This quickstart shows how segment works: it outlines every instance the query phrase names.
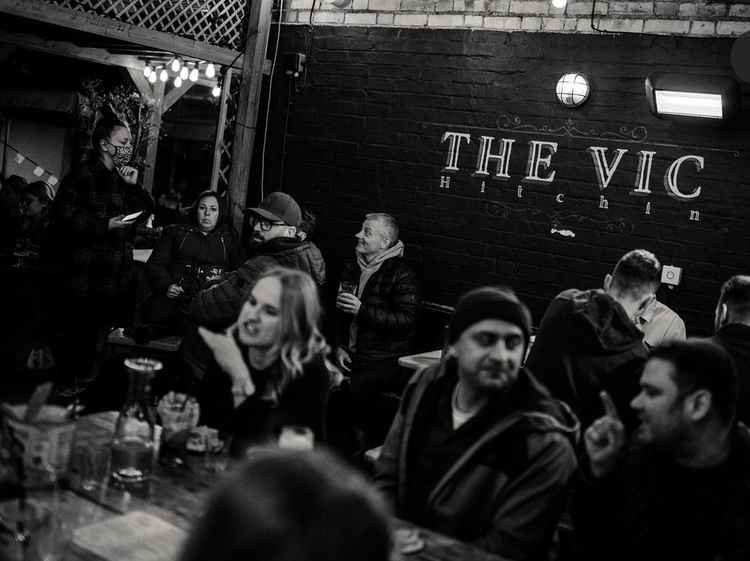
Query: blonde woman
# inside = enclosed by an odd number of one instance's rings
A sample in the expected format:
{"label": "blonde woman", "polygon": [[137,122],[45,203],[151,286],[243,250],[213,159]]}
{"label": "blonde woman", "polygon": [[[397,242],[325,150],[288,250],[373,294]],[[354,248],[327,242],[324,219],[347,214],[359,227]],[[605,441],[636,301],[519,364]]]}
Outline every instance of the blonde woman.
{"label": "blonde woman", "polygon": [[206,374],[200,393],[202,423],[218,428],[232,435],[232,453],[236,456],[243,454],[248,445],[276,439],[284,425],[302,425],[312,429],[317,439],[323,439],[325,409],[329,389],[333,381],[326,360],[329,348],[318,327],[321,311],[316,285],[310,276],[301,271],[277,268],[267,272],[257,280],[235,323],[221,335],[199,327],[200,333],[213,353],[216,363]]}

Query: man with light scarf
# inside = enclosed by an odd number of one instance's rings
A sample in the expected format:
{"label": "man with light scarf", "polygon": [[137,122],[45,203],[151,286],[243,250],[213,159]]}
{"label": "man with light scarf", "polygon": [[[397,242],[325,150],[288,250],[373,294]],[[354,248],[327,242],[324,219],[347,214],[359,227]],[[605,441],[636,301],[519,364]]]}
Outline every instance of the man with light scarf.
{"label": "man with light scarf", "polygon": [[366,214],[361,230],[356,235],[355,259],[347,264],[342,271],[340,288],[336,301],[338,325],[337,333],[338,343],[335,355],[338,365],[351,375],[351,388],[355,408],[367,445],[376,445],[383,441],[392,417],[381,407],[382,401],[379,397],[384,392],[400,392],[406,384],[406,377],[400,375],[398,357],[412,352],[412,341],[415,330],[418,300],[418,286],[416,274],[403,258],[404,244],[399,239],[398,224],[393,216],[383,213]]}

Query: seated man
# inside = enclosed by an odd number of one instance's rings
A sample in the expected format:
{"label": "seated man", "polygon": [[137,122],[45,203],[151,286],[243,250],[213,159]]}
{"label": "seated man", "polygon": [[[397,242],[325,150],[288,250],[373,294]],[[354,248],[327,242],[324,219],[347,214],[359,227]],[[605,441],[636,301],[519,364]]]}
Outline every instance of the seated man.
{"label": "seated man", "polygon": [[408,378],[399,376],[398,357],[413,352],[412,343],[415,330],[418,301],[418,287],[416,275],[403,257],[404,243],[399,240],[399,230],[395,218],[388,214],[374,213],[366,215],[362,228],[356,236],[355,258],[344,267],[341,276],[341,289],[336,299],[338,344],[335,355],[338,366],[346,372],[351,371],[351,389],[359,424],[364,431],[367,447],[382,444],[395,411],[379,411],[379,397],[382,392],[401,392]]}
{"label": "seated man", "polygon": [[731,359],[725,350],[710,341],[692,339],[665,343],[652,351],[640,381],[642,391],[631,403],[641,421],[630,447],[626,445],[626,437],[616,409],[606,394],[602,396],[607,413],[587,429],[585,439],[588,460],[582,467],[589,475],[583,476],[574,496],[574,521],[585,555],[582,559],[632,560],[737,561],[750,559],[750,432],[735,421],[736,377]]}
{"label": "seated man", "polygon": [[507,288],[484,287],[470,291],[459,300],[449,326],[449,358],[418,372],[407,385],[399,409],[376,465],[376,485],[395,504],[396,515],[517,561],[546,559],[551,539],[564,507],[568,482],[577,467],[573,446],[579,423],[564,403],[554,400],[521,363],[529,341],[531,320],[527,307]]}
{"label": "seated man", "polygon": [[[607,274],[604,280],[604,289],[582,291],[575,289],[565,290],[554,299],[545,313],[527,360],[526,365],[550,391],[553,396],[569,404],[585,427],[602,414],[598,393],[606,389],[622,412],[629,402],[638,392],[638,381],[648,353],[642,333],[633,321],[653,298],[654,284],[658,283],[660,264],[651,252],[639,249],[628,252],[617,263],[611,275]],[[623,418],[627,428],[631,430],[637,421],[632,413]]]}
{"label": "seated man", "polygon": [[750,427],[750,276],[742,275],[736,275],[727,280],[722,287],[715,314],[715,323],[716,333],[711,340],[722,345],[734,360],[738,378],[739,391],[737,409],[737,419]]}

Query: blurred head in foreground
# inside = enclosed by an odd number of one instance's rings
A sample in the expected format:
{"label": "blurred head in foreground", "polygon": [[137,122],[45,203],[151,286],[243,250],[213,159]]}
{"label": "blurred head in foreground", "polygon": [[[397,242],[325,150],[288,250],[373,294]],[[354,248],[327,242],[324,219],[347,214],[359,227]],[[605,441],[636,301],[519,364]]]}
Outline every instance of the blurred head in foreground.
{"label": "blurred head in foreground", "polygon": [[387,512],[380,499],[362,478],[328,454],[321,451],[307,451],[278,448],[256,448],[249,452],[247,462],[211,497],[207,510],[191,533],[182,553],[181,561],[225,561],[260,559],[264,561],[388,561],[391,549],[391,538]]}

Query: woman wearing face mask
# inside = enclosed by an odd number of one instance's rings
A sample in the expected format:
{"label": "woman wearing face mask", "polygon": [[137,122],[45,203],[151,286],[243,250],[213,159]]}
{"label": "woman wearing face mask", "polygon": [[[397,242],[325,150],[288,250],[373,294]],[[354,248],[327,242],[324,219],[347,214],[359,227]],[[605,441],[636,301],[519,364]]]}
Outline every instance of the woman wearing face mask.
{"label": "woman wearing face mask", "polygon": [[147,263],[146,271],[152,295],[144,305],[143,320],[156,328],[154,334],[160,332],[181,333],[184,307],[196,292],[222,280],[226,273],[237,268],[241,260],[239,243],[232,229],[226,225],[223,206],[215,192],[205,191],[199,195],[190,213],[190,225],[174,225],[167,227]]}
{"label": "woman wearing face mask", "polygon": [[318,327],[321,310],[315,283],[310,276],[301,271],[279,268],[266,272],[257,280],[235,323],[224,333],[214,333],[199,327],[201,335],[211,350],[217,363],[208,370],[200,387],[201,423],[218,428],[232,435],[232,454],[237,457],[243,454],[248,445],[277,440],[282,426],[299,425],[311,428],[317,440],[323,439],[325,406],[332,381],[329,364],[326,358],[329,348]]}
{"label": "woman wearing face mask", "polygon": [[[135,223],[149,215],[154,207],[151,197],[138,183],[138,171],[130,165],[133,153],[132,139],[129,127],[109,108],[95,125],[92,137],[92,150],[88,158],[74,171],[64,178],[51,209],[50,236],[50,251],[61,271],[59,281],[61,301],[65,303],[64,314],[68,336],[62,345],[66,358],[62,360],[62,375],[88,377],[91,371],[97,339],[104,329],[127,320],[132,316],[132,294],[130,285],[133,261],[132,254]],[[126,220],[126,215],[142,212],[137,219]]]}

